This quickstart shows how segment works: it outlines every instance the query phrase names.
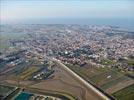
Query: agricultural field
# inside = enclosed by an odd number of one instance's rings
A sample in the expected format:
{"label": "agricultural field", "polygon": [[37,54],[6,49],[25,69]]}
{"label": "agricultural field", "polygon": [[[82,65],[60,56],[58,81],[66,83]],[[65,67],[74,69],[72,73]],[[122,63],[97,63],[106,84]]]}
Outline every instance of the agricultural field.
{"label": "agricultural field", "polygon": [[26,80],[26,79],[30,78],[30,77],[32,74],[40,69],[39,67],[32,67],[34,66],[30,67],[21,73],[19,75],[20,78]]}
{"label": "agricultural field", "polygon": [[119,100],[133,100],[134,98],[134,84],[132,85],[131,85],[121,90],[114,93],[113,96],[114,96]]}
{"label": "agricultural field", "polygon": [[7,35],[2,34],[0,34],[0,50],[4,49],[8,47],[9,47],[9,46],[8,42],[9,38],[5,36]]}
{"label": "agricultural field", "polygon": [[7,96],[9,94],[15,90],[15,87],[6,86],[4,85],[0,85],[0,100],[1,100]]}
{"label": "agricultural field", "polygon": [[71,64],[67,65],[67,66],[78,74],[85,79],[91,83],[95,84],[97,86],[101,89],[105,91],[110,94],[111,94],[121,89],[130,85],[134,83],[133,81],[134,80],[130,78],[121,73],[120,73],[113,69],[107,68],[101,68],[90,66],[79,67],[78,65],[72,65]]}
{"label": "agricultural field", "polygon": [[125,72],[125,74],[124,72],[125,76],[129,77],[133,79],[134,79],[134,72]]}
{"label": "agricultural field", "polygon": [[102,59],[100,63],[103,65],[111,65],[115,63],[116,62],[109,59]]}
{"label": "agricultural field", "polygon": [[49,78],[51,75],[52,77],[52,75],[54,72],[54,70],[50,70],[46,69],[43,70],[42,68],[42,70],[37,73],[38,74],[33,75],[32,79],[35,80],[40,80]]}
{"label": "agricultural field", "polygon": [[9,40],[16,39],[14,40],[19,40],[19,39],[27,37],[26,36],[26,34],[22,34],[12,33],[14,34],[6,33],[1,33],[0,36],[0,50],[5,49],[9,47],[10,47],[10,46]]}
{"label": "agricultural field", "polygon": [[129,59],[131,58],[128,59],[121,62],[127,63],[129,66],[134,66],[134,58]]}

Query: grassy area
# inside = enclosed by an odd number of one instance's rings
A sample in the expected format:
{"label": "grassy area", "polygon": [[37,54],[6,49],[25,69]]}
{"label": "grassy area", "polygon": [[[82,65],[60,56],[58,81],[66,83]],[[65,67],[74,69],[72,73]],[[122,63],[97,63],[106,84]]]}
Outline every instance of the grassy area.
{"label": "grassy area", "polygon": [[28,79],[30,75],[39,70],[41,68],[35,67],[29,67],[29,68],[20,74],[20,78],[23,79]]}
{"label": "grassy area", "polygon": [[11,93],[15,88],[13,87],[2,85],[0,85],[0,100],[3,98],[7,95]]}
{"label": "grassy area", "polygon": [[115,62],[109,59],[103,59],[102,61],[101,59],[101,64],[104,65],[110,65],[115,63]]}
{"label": "grassy area", "polygon": [[119,91],[118,91],[112,95],[114,96],[118,99],[116,100],[133,100],[134,98],[134,84],[132,85],[131,85]]}
{"label": "grassy area", "polygon": [[9,47],[10,46],[6,43],[4,43],[0,42],[0,50],[4,49]]}
{"label": "grassy area", "polygon": [[18,40],[27,36],[24,34],[14,33],[10,33],[2,34],[1,32],[0,37],[0,50],[8,48],[10,45],[9,46],[9,41],[7,41],[11,39],[12,40],[13,39]]}
{"label": "grassy area", "polygon": [[18,88],[17,89],[8,95],[5,99],[6,100],[14,100],[14,98],[18,95],[21,90],[22,89]]}
{"label": "grassy area", "polygon": [[105,90],[111,87],[112,86],[116,85],[116,84],[121,82],[128,79],[126,78],[128,77],[120,76],[122,77],[118,77],[115,81],[112,80],[100,86],[101,88]]}
{"label": "grassy area", "polygon": [[9,45],[7,41],[7,39],[3,39],[2,35],[1,37],[0,35],[0,50],[5,49],[9,47]]}
{"label": "grassy area", "polygon": [[124,62],[131,66],[134,66],[134,59],[129,59]]}

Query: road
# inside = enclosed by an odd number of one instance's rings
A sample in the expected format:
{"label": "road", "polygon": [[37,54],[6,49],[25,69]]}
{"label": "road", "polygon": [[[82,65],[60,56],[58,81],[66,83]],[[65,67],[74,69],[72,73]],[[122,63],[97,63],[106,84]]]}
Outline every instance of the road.
{"label": "road", "polygon": [[64,70],[68,71],[70,74],[71,74],[81,82],[87,87],[85,88],[89,88],[87,89],[91,91],[89,92],[93,92],[93,93],[96,98],[99,98],[99,100],[109,100],[111,99],[97,89],[91,84],[86,81],[74,72],[62,63],[61,61],[54,58],[52,58],[53,61],[58,63],[58,64],[64,68]]}
{"label": "road", "polygon": [[112,100],[104,94],[93,86],[93,85],[86,81],[81,77],[73,71],[70,69],[59,60],[57,60],[57,59],[53,57],[53,58],[48,57],[45,55],[40,55],[39,53],[35,53],[35,52],[33,53],[39,56],[44,57],[55,62],[61,66],[62,66],[62,68],[72,75],[73,76],[75,76],[73,77],[77,79],[82,83],[83,83],[91,94],[94,95],[95,98],[97,98],[97,100]]}

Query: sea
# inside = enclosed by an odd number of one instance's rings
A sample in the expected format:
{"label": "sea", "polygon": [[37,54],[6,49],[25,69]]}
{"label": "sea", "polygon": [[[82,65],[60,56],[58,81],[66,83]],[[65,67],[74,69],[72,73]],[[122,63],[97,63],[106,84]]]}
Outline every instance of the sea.
{"label": "sea", "polygon": [[87,25],[98,25],[102,26],[103,25],[108,26],[106,25],[110,26],[119,27],[119,28],[131,31],[134,31],[134,18],[41,18],[39,19],[28,19],[19,21],[15,20],[15,21],[4,22],[2,23],[15,24],[72,24]]}

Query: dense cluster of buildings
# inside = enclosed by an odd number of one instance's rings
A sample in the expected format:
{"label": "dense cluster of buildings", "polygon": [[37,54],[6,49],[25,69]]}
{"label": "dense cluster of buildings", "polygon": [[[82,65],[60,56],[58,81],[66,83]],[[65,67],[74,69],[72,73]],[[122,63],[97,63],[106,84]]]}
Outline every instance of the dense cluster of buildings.
{"label": "dense cluster of buildings", "polygon": [[[119,29],[117,27],[107,26],[98,26],[78,25],[24,25],[21,30],[23,30],[26,34],[27,32],[27,37],[20,40],[10,40],[10,45],[13,46],[18,46],[23,49],[26,50],[38,53],[42,55],[53,56],[65,62],[76,64],[78,64],[81,66],[85,64],[90,60],[90,64],[91,63],[98,66],[102,66],[104,67],[106,65],[112,67],[116,67],[121,69],[130,70],[134,70],[134,65],[123,62],[120,61],[120,59],[129,60],[133,60],[134,54],[134,33]],[[109,62],[101,62],[105,59]]]}

